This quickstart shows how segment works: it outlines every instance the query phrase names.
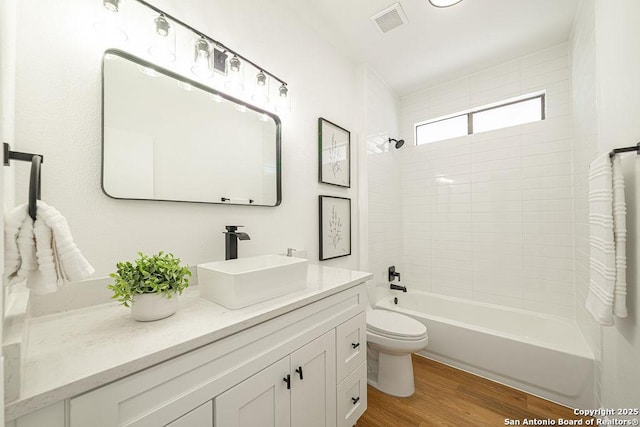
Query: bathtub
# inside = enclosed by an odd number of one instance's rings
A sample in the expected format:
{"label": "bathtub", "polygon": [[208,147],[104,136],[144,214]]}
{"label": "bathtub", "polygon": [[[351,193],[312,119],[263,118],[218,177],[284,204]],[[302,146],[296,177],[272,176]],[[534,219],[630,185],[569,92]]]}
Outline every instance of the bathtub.
{"label": "bathtub", "polygon": [[[384,298],[376,304],[376,308],[400,312],[419,320],[428,327],[429,345],[420,354],[429,358],[510,386],[573,408],[590,409],[594,407],[593,396],[594,360],[575,322],[564,318],[450,297],[415,291],[410,291]],[[398,303],[394,305],[394,297],[398,298]]]}

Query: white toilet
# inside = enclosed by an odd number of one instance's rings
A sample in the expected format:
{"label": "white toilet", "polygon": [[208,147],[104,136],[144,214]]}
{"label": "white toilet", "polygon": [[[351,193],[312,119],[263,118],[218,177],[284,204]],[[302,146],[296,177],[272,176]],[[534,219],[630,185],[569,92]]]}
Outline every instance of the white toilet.
{"label": "white toilet", "polygon": [[401,397],[411,396],[415,390],[411,354],[424,349],[428,343],[428,339],[426,326],[413,318],[391,311],[374,309],[366,312],[367,321],[368,365],[368,383],[379,390],[388,394]]}

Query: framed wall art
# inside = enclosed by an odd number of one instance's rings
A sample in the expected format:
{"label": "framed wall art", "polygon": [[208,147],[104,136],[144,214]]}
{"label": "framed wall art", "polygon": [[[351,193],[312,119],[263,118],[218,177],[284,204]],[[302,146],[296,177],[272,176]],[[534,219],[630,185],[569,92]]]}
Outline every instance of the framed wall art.
{"label": "framed wall art", "polygon": [[343,128],[323,118],[319,118],[318,123],[319,147],[319,182],[349,188],[350,186],[350,132]]}
{"label": "framed wall art", "polygon": [[319,198],[319,216],[320,220],[319,233],[319,260],[326,260],[351,255],[351,199],[345,198],[321,195]]}

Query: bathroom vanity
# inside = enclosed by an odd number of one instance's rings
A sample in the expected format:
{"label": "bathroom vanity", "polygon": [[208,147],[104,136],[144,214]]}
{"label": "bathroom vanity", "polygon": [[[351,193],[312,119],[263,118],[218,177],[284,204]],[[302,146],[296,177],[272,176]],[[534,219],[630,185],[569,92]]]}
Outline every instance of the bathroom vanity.
{"label": "bathroom vanity", "polygon": [[173,316],[159,321],[146,323],[130,320],[128,310],[114,304],[105,304],[36,319],[30,324],[20,398],[6,405],[7,427],[161,426],[182,427],[217,426],[352,426],[366,408],[366,292],[364,283],[372,274],[309,264],[306,289],[237,310],[231,310],[199,297],[197,287],[190,288],[181,298],[179,311]]}

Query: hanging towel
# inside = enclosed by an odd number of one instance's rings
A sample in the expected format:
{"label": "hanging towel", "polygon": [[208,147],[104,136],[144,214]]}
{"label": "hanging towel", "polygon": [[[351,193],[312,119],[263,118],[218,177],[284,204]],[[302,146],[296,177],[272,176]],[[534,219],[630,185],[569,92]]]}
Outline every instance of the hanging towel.
{"label": "hanging towel", "polygon": [[27,279],[27,287],[39,294],[53,293],[66,281],[79,281],[87,278],[94,273],[94,269],[82,255],[74,242],[68,225],[64,217],[54,208],[41,201],[37,201],[37,214],[35,222],[27,215],[28,209],[27,205],[21,205],[5,216],[5,267],[5,273],[3,280],[5,285],[18,283]]}
{"label": "hanging towel", "polygon": [[626,210],[625,193],[622,160],[619,156],[614,156],[612,160],[613,176],[613,211],[614,233],[616,256],[616,279],[614,291],[614,299],[613,314],[618,317],[622,318],[627,317],[626,296],[627,292],[626,275],[626,240],[627,236],[626,223]]}
{"label": "hanging towel", "polygon": [[21,280],[16,280],[22,261],[18,245],[18,236],[24,221],[27,217],[27,210],[26,205],[22,205],[16,207],[5,215],[4,240],[4,263],[3,284],[8,285],[24,280],[26,277]]}
{"label": "hanging towel", "polygon": [[[590,164],[589,179],[589,202],[590,258],[590,281],[586,307],[598,323],[608,326],[613,325],[614,305],[625,306],[624,296],[626,292],[625,278],[626,258],[624,248],[626,238],[625,223],[624,190],[619,158],[614,160],[614,167],[608,153],[604,153],[598,157]],[[626,310],[619,309],[614,313],[621,317],[626,316]]]}

